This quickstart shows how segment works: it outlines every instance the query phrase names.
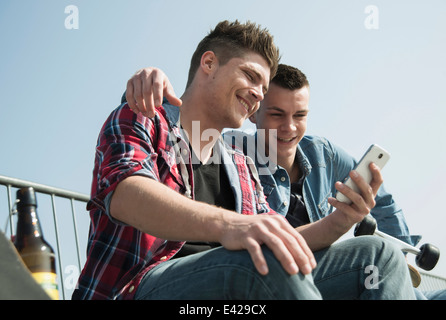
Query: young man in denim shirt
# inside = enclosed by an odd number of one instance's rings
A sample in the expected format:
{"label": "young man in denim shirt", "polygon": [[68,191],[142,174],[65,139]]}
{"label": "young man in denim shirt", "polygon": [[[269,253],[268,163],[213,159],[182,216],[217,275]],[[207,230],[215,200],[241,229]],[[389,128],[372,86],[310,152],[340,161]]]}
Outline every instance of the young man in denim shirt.
{"label": "young man in denim shirt", "polygon": [[[244,153],[255,158],[263,188],[269,204],[275,211],[285,216],[294,227],[323,219],[334,210],[327,200],[337,192],[336,187],[338,181],[343,181],[357,164],[356,160],[343,149],[322,137],[305,135],[309,106],[309,83],[305,75],[299,69],[281,64],[270,85],[270,89],[259,109],[250,119],[257,126],[257,132],[251,135],[235,130],[226,133],[225,135],[232,138],[236,145],[243,149]],[[376,219],[378,228],[383,232],[414,246],[419,242],[421,236],[411,236],[402,211],[382,184],[375,199],[376,203],[370,214]],[[415,290],[418,299],[446,299],[446,290],[422,292]],[[269,160],[268,152],[278,152],[272,156],[277,159],[276,163]]]}

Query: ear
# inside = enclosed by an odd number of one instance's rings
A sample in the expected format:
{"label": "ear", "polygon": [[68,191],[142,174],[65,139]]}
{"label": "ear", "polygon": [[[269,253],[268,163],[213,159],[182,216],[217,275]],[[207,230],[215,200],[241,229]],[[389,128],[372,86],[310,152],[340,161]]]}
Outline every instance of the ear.
{"label": "ear", "polygon": [[206,51],[203,55],[202,54],[200,66],[203,71],[207,74],[208,74],[214,70],[218,64],[218,60],[214,52],[212,51]]}

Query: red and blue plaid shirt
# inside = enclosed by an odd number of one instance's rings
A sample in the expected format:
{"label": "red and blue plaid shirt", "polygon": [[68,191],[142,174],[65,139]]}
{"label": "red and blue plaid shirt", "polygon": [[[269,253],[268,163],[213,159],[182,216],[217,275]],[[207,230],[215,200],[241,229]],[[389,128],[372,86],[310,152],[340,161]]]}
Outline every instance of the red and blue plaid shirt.
{"label": "red and blue plaid shirt", "polygon": [[[103,126],[99,135],[96,151],[91,194],[91,199],[87,206],[91,219],[89,238],[87,249],[87,260],[79,278],[78,285],[73,294],[73,299],[132,299],[143,276],[150,269],[175,255],[181,248],[185,242],[171,241],[157,238],[113,219],[109,213],[109,206],[112,194],[119,182],[132,175],[143,175],[160,182],[180,193],[193,198],[193,178],[190,152],[188,143],[182,137],[179,125],[179,109],[166,103],[158,109],[155,118],[151,119],[133,113],[125,103],[113,111]],[[223,162],[231,184],[239,187],[233,189],[236,202],[236,211],[243,214],[273,213],[265,201],[255,167],[250,158],[245,157],[242,152],[229,147],[220,139],[214,148],[221,148],[223,157],[227,160]]]}

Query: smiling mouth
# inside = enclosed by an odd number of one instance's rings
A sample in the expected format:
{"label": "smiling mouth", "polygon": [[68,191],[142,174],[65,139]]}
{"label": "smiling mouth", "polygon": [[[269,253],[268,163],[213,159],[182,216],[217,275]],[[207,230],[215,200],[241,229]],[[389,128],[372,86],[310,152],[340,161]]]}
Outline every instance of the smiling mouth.
{"label": "smiling mouth", "polygon": [[288,143],[296,139],[298,137],[286,138],[281,138],[277,137],[277,140],[283,142]]}
{"label": "smiling mouth", "polygon": [[248,113],[249,115],[250,111],[251,113],[252,107],[250,107],[248,103],[243,99],[242,98],[238,98],[239,101],[246,110]]}

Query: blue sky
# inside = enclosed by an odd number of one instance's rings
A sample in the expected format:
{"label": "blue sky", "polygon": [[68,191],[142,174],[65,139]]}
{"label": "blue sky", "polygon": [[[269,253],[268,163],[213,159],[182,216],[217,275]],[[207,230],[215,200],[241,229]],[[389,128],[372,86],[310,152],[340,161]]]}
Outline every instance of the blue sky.
{"label": "blue sky", "polygon": [[[275,1],[155,1],[55,0],[25,1],[1,0],[0,5],[0,90],[2,99],[0,120],[1,158],[0,174],[89,194],[95,144],[100,127],[110,111],[118,105],[128,79],[138,69],[147,66],[161,67],[169,77],[178,95],[184,90],[190,58],[199,40],[220,20],[255,21],[271,31],[282,53],[282,62],[296,66],[306,73],[311,85],[310,115],[307,133],[326,137],[359,158],[371,143],[377,143],[388,150],[392,157],[383,172],[386,186],[403,209],[412,233],[423,235],[422,243],[431,241],[446,252],[446,215],[442,201],[446,191],[446,149],[445,145],[446,63],[446,2],[440,0],[418,1],[365,1],[361,0]],[[65,7],[75,5],[79,11],[79,29],[67,29]],[[370,5],[374,5],[379,15],[374,21],[376,29],[370,29],[370,13],[365,10]],[[432,272],[446,277],[446,265],[444,257]],[[0,208],[0,223],[4,221],[4,209]],[[85,231],[89,225],[82,221]]]}

